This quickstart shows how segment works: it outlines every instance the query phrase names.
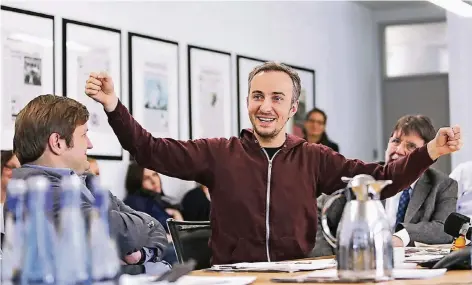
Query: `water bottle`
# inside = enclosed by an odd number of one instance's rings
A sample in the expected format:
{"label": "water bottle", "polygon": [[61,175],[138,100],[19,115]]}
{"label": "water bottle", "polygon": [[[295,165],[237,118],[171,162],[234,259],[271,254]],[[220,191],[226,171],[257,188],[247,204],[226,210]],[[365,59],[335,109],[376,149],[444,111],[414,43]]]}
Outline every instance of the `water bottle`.
{"label": "water bottle", "polygon": [[95,198],[94,206],[90,218],[90,238],[91,264],[91,272],[92,280],[96,282],[101,282],[109,280],[115,280],[118,276],[120,269],[120,263],[116,244],[110,236],[108,219],[109,197],[109,193],[100,184],[98,176],[90,179],[90,189],[93,193]]}
{"label": "water bottle", "polygon": [[[42,176],[36,176],[30,178],[26,181],[28,188],[26,196],[26,203],[27,207],[25,224],[24,256],[22,263],[21,284],[53,284],[55,281],[55,272],[54,267],[56,239],[54,226],[50,219],[48,214],[52,211],[53,199],[49,181],[48,179]],[[68,262],[74,262],[72,259]]]}
{"label": "water bottle", "polygon": [[86,236],[86,230],[84,218],[81,209],[81,187],[86,187],[82,184],[82,180],[76,175],[71,175],[63,178],[61,182],[61,198],[60,203],[61,207],[59,216],[58,235],[58,242],[56,254],[56,284],[62,285],[71,284],[86,284],[89,280],[89,276],[87,268],[87,252],[88,246]]}
{"label": "water bottle", "polygon": [[23,242],[24,230],[23,220],[24,218],[24,198],[27,188],[26,182],[23,180],[15,179],[11,179],[7,187],[7,199],[6,203],[8,211],[5,218],[5,238],[3,246],[3,253],[1,271],[2,276],[1,277],[2,282],[12,281],[18,277],[21,269],[21,258],[23,255],[22,250],[24,246]]}

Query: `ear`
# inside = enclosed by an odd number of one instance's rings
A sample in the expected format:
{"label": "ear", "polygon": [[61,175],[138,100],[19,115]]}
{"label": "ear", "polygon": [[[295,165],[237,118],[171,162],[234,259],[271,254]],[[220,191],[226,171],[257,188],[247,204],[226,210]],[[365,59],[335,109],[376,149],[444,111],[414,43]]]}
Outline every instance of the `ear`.
{"label": "ear", "polygon": [[248,108],[249,102],[249,96],[247,96],[246,99],[246,104]]}
{"label": "ear", "polygon": [[49,136],[48,143],[49,148],[54,154],[59,155],[64,152],[64,151],[66,148],[66,144],[64,139],[61,139],[59,134],[57,133],[53,133]]}
{"label": "ear", "polygon": [[295,115],[298,110],[299,102],[299,100],[298,100],[294,102],[291,107],[289,114],[289,118],[291,118]]}

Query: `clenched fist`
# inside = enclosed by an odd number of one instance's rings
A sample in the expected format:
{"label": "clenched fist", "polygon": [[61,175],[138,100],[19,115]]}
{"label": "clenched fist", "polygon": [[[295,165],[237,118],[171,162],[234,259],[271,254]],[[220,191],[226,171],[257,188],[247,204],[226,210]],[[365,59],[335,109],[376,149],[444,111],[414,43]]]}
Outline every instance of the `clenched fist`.
{"label": "clenched fist", "polygon": [[431,158],[434,160],[445,154],[449,154],[456,151],[460,150],[463,144],[461,136],[461,130],[459,126],[455,126],[453,127],[448,127],[440,128],[437,133],[435,138],[429,142],[427,148]]}
{"label": "clenched fist", "polygon": [[115,93],[112,78],[105,73],[101,72],[102,73],[91,73],[88,78],[86,82],[85,90],[85,94],[103,105],[106,111],[109,112],[113,111],[116,107],[118,102],[118,98]]}

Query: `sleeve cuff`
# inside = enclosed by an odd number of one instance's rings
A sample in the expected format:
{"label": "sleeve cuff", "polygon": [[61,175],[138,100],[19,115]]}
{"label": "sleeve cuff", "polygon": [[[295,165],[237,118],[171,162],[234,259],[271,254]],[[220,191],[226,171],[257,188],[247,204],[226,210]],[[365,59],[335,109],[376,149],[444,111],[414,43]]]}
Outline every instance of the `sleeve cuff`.
{"label": "sleeve cuff", "polygon": [[410,238],[408,233],[406,229],[404,228],[399,231],[395,233],[394,232],[394,237],[395,236],[399,238],[403,241],[404,247],[408,246],[408,245],[410,242]]}
{"label": "sleeve cuff", "polygon": [[149,261],[154,258],[155,252],[153,250],[146,247],[144,247],[143,246],[142,251],[144,254],[143,263],[145,263]]}
{"label": "sleeve cuff", "polygon": [[105,113],[108,117],[109,119],[112,118],[119,117],[120,115],[120,108],[121,110],[124,106],[119,98],[118,97],[118,102],[114,110],[110,112],[108,112],[103,108]]}

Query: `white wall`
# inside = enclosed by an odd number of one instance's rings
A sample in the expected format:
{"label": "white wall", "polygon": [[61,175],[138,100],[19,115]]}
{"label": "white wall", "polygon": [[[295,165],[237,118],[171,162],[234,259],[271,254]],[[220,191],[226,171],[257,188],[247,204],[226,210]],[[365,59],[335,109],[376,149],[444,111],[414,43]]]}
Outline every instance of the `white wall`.
{"label": "white wall", "polygon": [[372,16],[374,23],[373,36],[373,40],[375,44],[375,48],[373,56],[375,60],[373,68],[374,68],[375,72],[372,79],[375,86],[375,98],[376,106],[377,130],[378,138],[377,144],[379,151],[380,159],[383,159],[386,146],[382,143],[383,125],[382,100],[382,82],[383,78],[382,61],[383,60],[382,49],[383,48],[381,34],[383,26],[387,24],[407,22],[407,23],[428,21],[442,19],[446,19],[446,12],[442,9],[432,4],[424,7],[412,8],[405,8],[381,10],[377,10],[373,11]]}
{"label": "white wall", "polygon": [[[46,2],[26,1],[22,2],[2,1],[6,5],[56,15],[56,42],[61,43],[61,17],[122,29],[123,33],[130,31],[177,41],[181,44],[180,77],[181,138],[185,139],[188,135],[186,44],[194,44],[251,56],[276,60],[316,69],[316,105],[326,110],[329,117],[328,125],[329,135],[340,144],[341,152],[349,157],[372,160],[372,150],[378,146],[378,122],[374,58],[376,43],[372,15],[369,10],[356,4],[347,2],[207,2],[202,3],[164,2],[80,2],[64,1]],[[123,183],[126,170],[127,155],[123,162],[99,161],[103,179],[112,182],[114,193],[120,197],[125,193]],[[123,36],[123,97],[126,105],[128,96],[128,85],[126,73],[128,67],[126,37]],[[56,63],[57,93],[61,94],[61,48],[56,48]],[[186,189],[191,186],[173,182],[164,181],[164,188]],[[176,196],[181,196],[181,191],[173,190]]]}
{"label": "white wall", "polygon": [[471,78],[472,70],[472,18],[463,18],[449,12],[447,16],[448,28],[449,68],[449,88],[450,120],[451,124],[459,124],[463,135],[464,143],[463,149],[452,156],[452,168],[456,167],[459,163],[472,160],[472,92],[472,82]]}

